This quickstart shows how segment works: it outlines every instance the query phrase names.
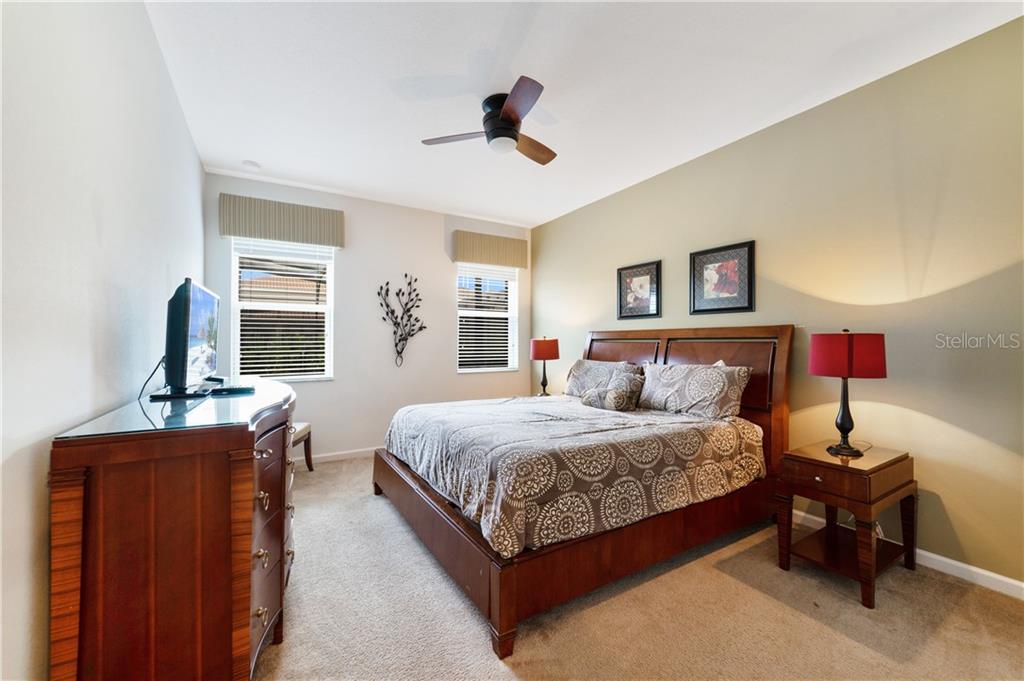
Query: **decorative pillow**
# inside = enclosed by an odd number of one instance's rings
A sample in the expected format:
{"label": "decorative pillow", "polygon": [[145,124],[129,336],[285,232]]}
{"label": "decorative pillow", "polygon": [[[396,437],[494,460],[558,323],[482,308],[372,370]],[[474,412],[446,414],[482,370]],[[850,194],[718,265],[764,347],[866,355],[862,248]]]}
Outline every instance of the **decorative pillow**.
{"label": "decorative pillow", "polygon": [[751,369],[747,367],[729,367],[720,362],[713,365],[664,365],[648,363],[644,364],[645,380],[639,400],[639,407],[688,414],[709,419],[719,419],[737,415],[740,410],[742,394],[751,376]]}
{"label": "decorative pillow", "polygon": [[641,368],[631,363],[623,361],[617,362],[609,362],[581,359],[576,361],[570,370],[565,395],[582,396],[587,390],[600,389],[607,389],[616,372],[640,374]]}
{"label": "decorative pillow", "polygon": [[601,409],[620,411],[634,411],[644,384],[644,379],[642,375],[625,371],[616,371],[606,389],[597,388],[586,390],[581,396],[581,400],[584,405]]}

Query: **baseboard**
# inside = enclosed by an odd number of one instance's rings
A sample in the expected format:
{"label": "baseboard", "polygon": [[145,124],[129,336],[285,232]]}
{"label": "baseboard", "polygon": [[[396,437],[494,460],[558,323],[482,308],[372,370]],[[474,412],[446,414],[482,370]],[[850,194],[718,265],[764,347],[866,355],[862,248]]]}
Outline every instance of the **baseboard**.
{"label": "baseboard", "polygon": [[[916,562],[920,565],[960,578],[970,583],[999,592],[1020,600],[1024,600],[1024,581],[1020,581],[937,554],[919,549],[916,553]],[[793,514],[794,521],[805,526],[817,528],[823,527],[825,523],[823,518],[794,509]]]}
{"label": "baseboard", "polygon": [[334,452],[326,452],[312,455],[314,463],[319,462],[326,462],[353,459],[372,456],[375,449],[384,445],[362,449],[358,449]]}

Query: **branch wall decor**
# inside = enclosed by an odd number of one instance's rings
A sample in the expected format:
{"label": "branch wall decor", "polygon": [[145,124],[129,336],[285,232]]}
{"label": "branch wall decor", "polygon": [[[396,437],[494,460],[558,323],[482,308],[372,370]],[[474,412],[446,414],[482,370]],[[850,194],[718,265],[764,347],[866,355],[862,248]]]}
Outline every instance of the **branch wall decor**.
{"label": "branch wall decor", "polygon": [[409,340],[418,333],[426,329],[425,325],[419,317],[415,315],[414,310],[420,307],[422,299],[418,290],[415,285],[418,279],[404,273],[405,287],[394,290],[394,296],[398,305],[397,310],[390,301],[391,293],[389,281],[379,287],[377,292],[380,307],[384,312],[383,321],[391,323],[393,327],[393,339],[396,353],[395,362],[396,366],[402,366],[403,360],[403,354]]}

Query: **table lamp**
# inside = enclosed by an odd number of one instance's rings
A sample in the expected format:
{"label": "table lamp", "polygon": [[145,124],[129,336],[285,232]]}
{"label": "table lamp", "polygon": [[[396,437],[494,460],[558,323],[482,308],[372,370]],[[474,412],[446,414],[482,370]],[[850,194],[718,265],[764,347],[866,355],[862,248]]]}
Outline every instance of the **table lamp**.
{"label": "table lamp", "polygon": [[546,368],[546,361],[559,359],[558,339],[550,339],[546,338],[540,339],[531,339],[530,344],[530,356],[531,360],[539,360],[543,362],[542,367],[542,377],[541,381],[542,391],[538,396],[549,396],[546,390],[547,385]]}
{"label": "table lamp", "polygon": [[851,457],[863,456],[863,452],[849,444],[848,436],[855,426],[849,407],[848,378],[886,378],[886,369],[884,333],[851,333],[845,328],[842,333],[811,334],[808,371],[809,375],[837,377],[842,379],[840,406],[835,424],[841,436],[840,442],[827,448],[828,453],[834,456]]}

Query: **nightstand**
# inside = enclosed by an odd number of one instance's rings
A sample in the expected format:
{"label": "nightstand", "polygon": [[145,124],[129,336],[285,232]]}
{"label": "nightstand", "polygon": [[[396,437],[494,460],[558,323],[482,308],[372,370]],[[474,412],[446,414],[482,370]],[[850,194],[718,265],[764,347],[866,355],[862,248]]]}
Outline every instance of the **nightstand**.
{"label": "nightstand", "polygon": [[[834,457],[826,452],[829,440],[785,453],[776,490],[779,556],[779,568],[789,571],[791,554],[861,582],[861,604],[874,609],[874,590],[876,576],[902,556],[906,569],[915,569],[917,484],[913,474],[913,459],[905,452],[873,446],[860,458]],[[826,511],[826,527],[791,545],[793,495],[824,503]],[[874,526],[880,511],[899,502],[904,545],[876,537]],[[850,511],[856,519],[856,530],[837,524],[837,510],[839,506]]]}

